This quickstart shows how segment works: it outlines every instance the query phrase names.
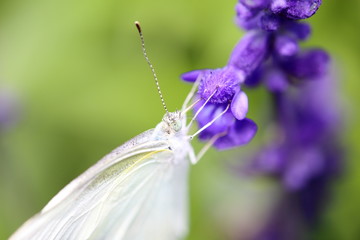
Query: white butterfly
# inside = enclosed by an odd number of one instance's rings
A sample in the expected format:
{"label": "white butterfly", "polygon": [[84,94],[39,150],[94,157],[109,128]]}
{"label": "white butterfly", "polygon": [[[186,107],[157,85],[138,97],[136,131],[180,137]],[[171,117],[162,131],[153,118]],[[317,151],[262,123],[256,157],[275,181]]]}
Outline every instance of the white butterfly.
{"label": "white butterfly", "polygon": [[62,190],[47,204],[43,210],[25,223],[10,239],[134,239],[162,239],[166,240],[182,238],[187,232],[187,175],[189,163],[188,156],[193,151],[185,131],[186,129],[181,126],[182,117],[180,112],[165,114],[163,121],[153,130],[149,130],[132,139],[109,154],[73,181]]}
{"label": "white butterfly", "polygon": [[[172,240],[184,238],[188,231],[188,201],[187,178],[189,162],[196,163],[211,144],[211,141],[196,158],[187,132],[192,121],[186,127],[186,113],[191,107],[186,107],[194,95],[197,85],[195,83],[180,112],[167,112],[160,123],[156,127],[141,134],[114,150],[69,184],[62,190],[37,214],[20,227],[10,238],[11,240],[30,239],[42,240],[65,239],[110,239],[133,240]],[[215,121],[220,115],[193,135],[197,134]],[[143,52],[147,60],[146,51]],[[141,31],[138,25],[141,38]]]}

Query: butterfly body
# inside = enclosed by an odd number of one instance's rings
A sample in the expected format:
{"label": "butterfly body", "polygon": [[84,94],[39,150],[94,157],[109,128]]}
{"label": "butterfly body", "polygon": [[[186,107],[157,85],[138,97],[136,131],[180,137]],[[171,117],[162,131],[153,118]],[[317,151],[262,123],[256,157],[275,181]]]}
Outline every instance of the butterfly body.
{"label": "butterfly body", "polygon": [[162,240],[174,240],[183,238],[188,230],[188,215],[187,178],[190,159],[194,156],[187,134],[186,121],[179,111],[172,113],[166,113],[163,119],[156,127],[141,134],[116,149],[102,159],[69,184],[62,190],[45,206],[43,210],[25,223],[10,239],[14,240],[25,239],[47,240],[58,239],[106,239],[139,240],[151,239]]}

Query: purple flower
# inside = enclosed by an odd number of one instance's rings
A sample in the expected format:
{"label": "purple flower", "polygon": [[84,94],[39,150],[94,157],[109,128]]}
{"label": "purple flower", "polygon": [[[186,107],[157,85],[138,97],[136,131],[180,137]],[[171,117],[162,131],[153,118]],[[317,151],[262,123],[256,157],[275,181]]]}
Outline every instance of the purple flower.
{"label": "purple flower", "polygon": [[[204,104],[204,107],[197,117],[197,121],[200,128],[204,126],[211,121],[224,112],[227,107],[228,109],[224,114],[211,125],[201,132],[199,138],[204,141],[210,140],[213,136],[220,136],[213,144],[219,150],[223,150],[247,144],[255,135],[257,130],[257,126],[252,120],[245,118],[248,110],[248,99],[246,94],[240,89],[240,84],[244,82],[244,72],[231,66],[227,66],[223,68],[213,70],[207,69],[201,70],[197,70],[182,74],[181,78],[186,81],[191,82],[199,81],[198,96],[201,100],[195,107],[193,111],[197,112]],[[208,99],[209,101],[205,104]]]}
{"label": "purple flower", "polygon": [[278,55],[283,57],[287,57],[294,56],[299,50],[298,42],[297,41],[294,37],[286,35],[278,35],[275,40],[274,47],[275,50]]}
{"label": "purple flower", "polygon": [[328,70],[330,61],[330,57],[324,50],[318,49],[308,49],[300,51],[299,52],[297,43],[293,39],[283,36],[279,36],[275,38],[273,49],[273,56],[265,62],[262,62],[260,66],[251,73],[245,80],[244,84],[251,87],[256,86],[261,82],[263,82],[270,92],[274,92],[285,91],[291,83],[297,85],[299,81],[304,81],[320,79],[325,75]]}
{"label": "purple flower", "polygon": [[[286,195],[288,202],[297,213],[298,221],[302,224],[308,224],[312,226],[317,221],[325,203],[331,183],[340,173],[343,155],[338,137],[341,125],[339,108],[336,103],[334,82],[330,78],[325,77],[308,82],[289,91],[278,93],[273,93],[275,112],[275,121],[278,129],[272,142],[264,146],[250,159],[249,164],[243,171],[251,175],[268,175],[280,182]],[[263,239],[271,234],[283,235],[286,230],[285,226],[274,226],[271,219],[268,228],[254,239]],[[290,235],[289,239],[294,239],[297,235],[294,231],[294,235]],[[283,216],[286,223],[287,216],[294,218],[291,214]]]}
{"label": "purple flower", "polygon": [[[342,153],[338,144],[335,141],[328,146],[321,144],[315,147],[305,148],[301,148],[296,151],[292,148],[288,151],[291,146],[286,144],[279,148],[271,148],[266,151],[269,152],[273,151],[269,157],[275,157],[264,166],[268,166],[266,171],[270,175],[269,169],[273,171],[271,174],[275,179],[280,179],[283,185],[283,193],[279,203],[270,216],[265,227],[261,229],[252,239],[256,240],[269,239],[306,239],[305,235],[308,235],[304,229],[310,230],[317,226],[321,212],[323,211],[329,198],[329,189],[341,170],[340,163],[342,159]],[[266,162],[264,158],[263,165]]]}
{"label": "purple flower", "polygon": [[[262,82],[271,92],[280,93],[285,91],[293,84],[297,84],[294,78],[298,80],[320,77],[327,65],[329,59],[319,50],[300,51],[299,41],[305,40],[310,35],[310,28],[308,24],[295,22],[296,20],[309,17],[315,13],[322,1],[266,0],[239,0],[236,6],[236,21],[238,25],[250,31],[242,38],[231,53],[228,63],[225,67],[213,70],[209,69],[197,70],[185,73],[181,77],[184,81],[191,82],[199,81],[198,96],[202,101],[196,106],[197,110],[208,101],[198,116],[197,120],[200,127],[204,126],[224,111],[226,107],[231,106],[224,115],[200,134],[200,139],[207,140],[219,134],[225,134],[214,143],[215,147],[223,149],[248,143],[255,135],[257,127],[252,121],[246,118],[248,107],[248,99],[241,86],[257,86]],[[306,61],[312,61],[313,65],[309,68],[304,68]]]}
{"label": "purple flower", "polygon": [[[303,19],[308,18],[315,14],[321,4],[321,0],[287,0],[286,2],[286,6],[284,6],[277,10],[280,10],[280,13],[284,14],[287,18],[299,20],[297,19]],[[273,2],[279,2],[279,0],[277,0]]]}
{"label": "purple flower", "polygon": [[260,22],[259,24],[260,28],[264,30],[269,32],[278,30],[281,27],[282,21],[280,17],[273,14],[268,13],[264,13],[260,18]]}
{"label": "purple flower", "polygon": [[298,39],[303,41],[307,39],[310,36],[311,32],[311,28],[309,24],[304,22],[290,21],[289,21],[284,24],[284,29],[289,33],[287,34],[292,35]]}
{"label": "purple flower", "polygon": [[283,183],[287,189],[294,190],[298,190],[304,188],[309,182],[313,177],[319,176],[325,168],[326,159],[322,152],[320,148],[313,146],[305,147],[296,150],[294,149],[289,158],[288,164],[285,167],[286,169],[283,174]]}
{"label": "purple flower", "polygon": [[302,49],[300,43],[310,37],[311,29],[309,24],[297,21],[314,15],[321,4],[321,0],[238,0],[235,9],[236,13],[235,24],[248,31],[233,49],[226,67],[213,70],[196,70],[182,75],[183,80],[191,82],[199,81],[198,96],[201,100],[195,107],[195,111],[203,107],[197,118],[199,127],[203,127],[223,113],[213,124],[200,133],[199,138],[206,141],[217,138],[213,145],[220,150],[240,146],[250,142],[257,132],[257,125],[251,120],[246,118],[248,110],[248,98],[244,91],[248,87],[257,87],[261,84],[266,87],[273,100],[273,123],[277,130],[271,142],[267,143],[251,158],[247,167],[241,170],[251,175],[266,175],[271,177],[281,185],[284,193],[279,209],[275,209],[274,216],[269,219],[269,225],[253,239],[301,239],[306,238],[302,228],[307,224],[312,225],[317,219],[324,203],[331,180],[335,178],[341,169],[342,150],[338,141],[339,113],[334,98],[333,84],[327,77],[331,57],[323,50],[311,48]]}
{"label": "purple flower", "polygon": [[257,126],[251,119],[245,118],[242,120],[235,120],[234,124],[230,125],[227,132],[225,136],[219,138],[214,144],[215,147],[220,150],[224,150],[244,145],[249,143],[253,138],[256,134],[257,130]]}
{"label": "purple flower", "polygon": [[[242,1],[240,0],[236,7],[237,11],[237,21],[247,26],[247,29],[252,29],[236,46],[231,55],[228,65],[244,72],[246,78],[244,82],[246,86],[254,87],[263,82],[268,89],[273,92],[279,92],[287,90],[288,86],[292,84],[297,84],[299,80],[312,79],[321,78],[326,71],[329,60],[327,53],[320,49],[316,49],[300,50],[299,42],[307,39],[311,31],[310,26],[305,23],[300,23],[284,14],[288,11],[293,13],[300,6],[316,6],[312,8],[315,12],[322,1],[291,1],[287,0],[277,1]],[[304,11],[308,11],[307,7]]]}
{"label": "purple flower", "polygon": [[288,88],[290,84],[289,78],[282,70],[275,67],[273,68],[271,68],[267,69],[266,73],[264,74],[263,79],[265,85],[268,89],[269,91],[274,92],[282,92],[288,89]]}
{"label": "purple flower", "polygon": [[261,32],[251,32],[246,34],[244,38],[237,44],[232,53],[230,57],[228,65],[232,66],[237,69],[243,71],[246,76],[250,75],[266,58],[269,50],[269,35],[265,33]]}
{"label": "purple flower", "polygon": [[[215,141],[214,146],[219,150],[224,150],[244,145],[250,142],[255,135],[257,131],[257,125],[251,120],[245,117],[245,113],[241,120],[236,119],[234,115],[230,109],[210,126],[200,133],[199,138],[201,140],[206,141],[217,135],[221,136]],[[204,126],[213,119],[226,109],[226,104],[211,104],[205,105],[204,109],[200,112],[197,118],[198,123],[200,128]],[[205,101],[200,101],[195,107],[195,112],[203,105]],[[240,94],[240,99],[242,94]]]}
{"label": "purple flower", "polygon": [[248,100],[246,94],[241,90],[240,85],[244,80],[244,76],[243,72],[236,69],[228,66],[220,69],[211,70],[207,69],[203,70],[197,70],[185,73],[180,77],[186,81],[193,82],[199,78],[198,96],[204,101],[209,99],[209,103],[213,103],[212,108],[219,110],[224,106],[226,107],[229,103],[231,106],[230,111],[236,119],[241,120],[245,117],[248,110]]}
{"label": "purple flower", "polygon": [[246,0],[239,0],[236,6],[236,23],[241,27],[247,30],[254,29],[261,29],[267,31],[275,31],[279,29],[285,23],[290,22],[294,20],[305,19],[310,17],[315,14],[321,4],[321,0],[260,0],[256,1]]}
{"label": "purple flower", "polygon": [[329,55],[324,51],[320,49],[310,49],[303,51],[297,55],[289,58],[279,58],[279,62],[282,68],[289,74],[299,79],[317,79],[323,77],[327,72],[330,59]]}
{"label": "purple flower", "polygon": [[264,8],[269,4],[270,0],[239,0],[239,4],[242,4],[247,7],[253,9],[260,9]]}
{"label": "purple flower", "polygon": [[[203,73],[198,89],[198,93],[201,98],[205,100],[209,98],[211,103],[226,103],[231,102],[234,97],[236,93],[240,91],[240,83],[244,81],[244,76],[242,72],[234,69],[230,67],[224,67],[226,68],[211,70],[207,70]],[[210,98],[211,94],[213,96]]]}

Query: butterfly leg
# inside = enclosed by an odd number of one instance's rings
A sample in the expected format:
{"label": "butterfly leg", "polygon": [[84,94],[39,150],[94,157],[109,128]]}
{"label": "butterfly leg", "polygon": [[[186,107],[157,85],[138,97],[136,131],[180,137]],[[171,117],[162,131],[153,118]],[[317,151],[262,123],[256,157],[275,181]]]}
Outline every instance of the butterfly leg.
{"label": "butterfly leg", "polygon": [[199,84],[203,74],[201,73],[200,73],[193,85],[184,102],[182,108],[182,112],[186,109],[188,104],[195,94],[197,88]]}
{"label": "butterfly leg", "polygon": [[200,129],[192,135],[191,135],[190,139],[192,139],[203,131],[210,126],[218,119],[223,115],[226,113],[230,106],[230,104],[228,104],[228,105],[223,112],[222,112],[217,116],[213,119]]}
{"label": "butterfly leg", "polygon": [[196,156],[194,151],[192,148],[189,153],[189,157],[190,161],[192,164],[196,164],[198,161],[197,156]]}
{"label": "butterfly leg", "polygon": [[221,137],[227,134],[225,133],[227,132],[224,132],[217,134],[212,137],[203,147],[196,156],[195,158],[196,162],[190,161],[194,164],[196,164],[205,154],[213,145],[216,141],[217,140]]}
{"label": "butterfly leg", "polygon": [[[215,142],[221,137],[226,135],[228,133],[226,132],[222,132],[213,136],[204,146],[199,152],[196,156],[190,156],[190,161],[191,159],[192,164],[196,164],[204,155]],[[192,135],[190,137],[191,140],[207,128],[213,124],[213,123],[227,112],[230,106],[230,104],[228,104],[228,105],[223,112],[222,112],[204,126]],[[194,153],[191,154],[195,155]]]}
{"label": "butterfly leg", "polygon": [[208,97],[208,98],[205,102],[198,110],[193,117],[187,126],[188,130],[190,128],[193,122],[200,113],[204,108],[206,105],[210,100],[215,93],[216,93],[217,89]]}

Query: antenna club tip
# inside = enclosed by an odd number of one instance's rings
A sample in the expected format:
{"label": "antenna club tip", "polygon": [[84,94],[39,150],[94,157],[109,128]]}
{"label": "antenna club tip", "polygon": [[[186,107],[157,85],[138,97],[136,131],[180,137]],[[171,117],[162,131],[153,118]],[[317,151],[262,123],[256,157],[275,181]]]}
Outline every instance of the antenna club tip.
{"label": "antenna club tip", "polygon": [[135,21],[134,23],[136,26],[139,32],[141,32],[140,22],[139,21]]}

